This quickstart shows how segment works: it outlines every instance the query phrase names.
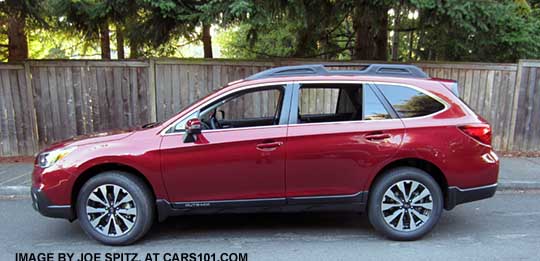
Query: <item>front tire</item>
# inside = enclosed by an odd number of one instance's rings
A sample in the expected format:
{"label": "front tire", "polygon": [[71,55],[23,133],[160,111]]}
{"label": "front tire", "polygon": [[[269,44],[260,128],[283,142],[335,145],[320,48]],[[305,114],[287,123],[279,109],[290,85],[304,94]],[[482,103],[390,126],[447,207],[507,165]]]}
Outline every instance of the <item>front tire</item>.
{"label": "front tire", "polygon": [[78,196],[76,209],[80,224],[85,233],[96,240],[107,245],[128,245],[136,241],[146,234],[153,223],[154,217],[154,205],[150,190],[142,180],[135,176],[129,173],[118,171],[107,171],[89,179],[83,186],[80,191]]}
{"label": "front tire", "polygon": [[410,167],[401,167],[391,170],[385,173],[377,180],[369,194],[368,211],[369,220],[376,230],[381,233],[386,237],[391,239],[404,241],[413,240],[420,238],[432,230],[439,220],[443,207],[443,195],[441,189],[436,181],[427,173],[419,169]]}

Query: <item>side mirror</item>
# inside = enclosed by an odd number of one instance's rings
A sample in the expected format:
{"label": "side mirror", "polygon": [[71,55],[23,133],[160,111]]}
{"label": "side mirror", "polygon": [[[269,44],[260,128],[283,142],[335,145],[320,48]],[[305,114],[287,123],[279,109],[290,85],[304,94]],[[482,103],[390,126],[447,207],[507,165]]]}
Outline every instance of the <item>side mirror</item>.
{"label": "side mirror", "polygon": [[195,118],[188,120],[185,126],[185,130],[184,143],[195,142],[197,139],[197,135],[201,133],[202,129],[202,125],[200,120],[196,118]]}

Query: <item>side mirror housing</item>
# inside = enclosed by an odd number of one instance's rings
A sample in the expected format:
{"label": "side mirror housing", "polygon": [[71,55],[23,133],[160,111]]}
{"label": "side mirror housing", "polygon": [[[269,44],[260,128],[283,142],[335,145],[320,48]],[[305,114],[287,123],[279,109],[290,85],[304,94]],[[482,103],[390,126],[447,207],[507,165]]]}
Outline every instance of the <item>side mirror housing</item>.
{"label": "side mirror housing", "polygon": [[201,133],[202,129],[202,125],[201,121],[197,118],[193,118],[193,119],[188,120],[185,126],[185,130],[184,143],[193,142],[197,141],[197,135]]}

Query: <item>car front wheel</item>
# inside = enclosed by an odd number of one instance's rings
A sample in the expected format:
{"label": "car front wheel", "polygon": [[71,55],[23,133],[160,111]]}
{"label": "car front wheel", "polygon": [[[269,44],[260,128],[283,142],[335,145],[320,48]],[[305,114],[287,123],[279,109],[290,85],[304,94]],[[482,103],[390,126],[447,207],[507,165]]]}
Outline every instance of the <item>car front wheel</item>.
{"label": "car front wheel", "polygon": [[369,220],[376,230],[380,232],[385,236],[394,240],[414,240],[419,238],[431,231],[438,221],[442,212],[443,206],[443,197],[442,192],[437,182],[427,173],[420,169],[409,167],[400,167],[389,171],[383,174],[381,178],[377,180],[369,194],[368,212]]}
{"label": "car front wheel", "polygon": [[132,243],[141,238],[150,228],[153,223],[154,213],[154,209],[151,195],[149,190],[145,183],[135,176],[125,172],[115,171],[109,171],[100,174],[90,179],[84,184],[79,193],[77,201],[77,214],[81,226],[88,235],[100,242],[109,245],[127,245]]}

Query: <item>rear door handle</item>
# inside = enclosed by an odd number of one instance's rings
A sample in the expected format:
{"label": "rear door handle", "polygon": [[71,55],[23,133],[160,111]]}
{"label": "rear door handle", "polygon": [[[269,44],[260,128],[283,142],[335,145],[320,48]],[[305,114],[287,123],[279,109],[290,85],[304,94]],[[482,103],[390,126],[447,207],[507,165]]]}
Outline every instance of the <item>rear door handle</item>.
{"label": "rear door handle", "polygon": [[365,135],[365,137],[367,140],[371,140],[373,141],[378,140],[382,140],[391,138],[391,135],[386,133],[372,133],[374,134],[369,134]]}
{"label": "rear door handle", "polygon": [[273,142],[269,142],[261,143],[256,145],[256,148],[261,151],[272,151],[279,147],[284,143],[280,141],[271,141]]}

